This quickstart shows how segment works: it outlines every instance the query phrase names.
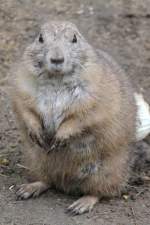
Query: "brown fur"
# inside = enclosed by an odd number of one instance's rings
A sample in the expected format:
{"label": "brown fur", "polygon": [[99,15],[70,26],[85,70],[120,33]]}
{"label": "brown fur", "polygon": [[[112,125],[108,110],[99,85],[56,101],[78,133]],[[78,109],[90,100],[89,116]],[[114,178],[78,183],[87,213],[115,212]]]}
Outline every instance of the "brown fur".
{"label": "brown fur", "polygon": [[[57,140],[64,143],[63,147],[58,148],[48,153],[31,140],[28,134],[31,133],[40,139],[43,133],[41,112],[39,110],[36,100],[36,92],[34,86],[37,78],[33,78],[25,65],[19,67],[15,74],[13,96],[14,109],[22,128],[24,134],[25,146],[24,152],[26,155],[28,165],[38,180],[55,187],[68,193],[75,193],[78,191],[85,195],[102,196],[110,196],[115,195],[120,192],[126,181],[128,170],[129,145],[134,138],[135,130],[135,105],[132,88],[127,78],[115,62],[105,53],[101,51],[97,54],[93,49],[87,52],[88,58],[85,59],[84,69],[80,71],[79,79],[85,86],[87,96],[82,98],[74,103],[69,105],[63,112],[63,118],[61,122],[58,126],[53,135],[49,133]],[[51,121],[52,112],[49,109],[47,112]]]}

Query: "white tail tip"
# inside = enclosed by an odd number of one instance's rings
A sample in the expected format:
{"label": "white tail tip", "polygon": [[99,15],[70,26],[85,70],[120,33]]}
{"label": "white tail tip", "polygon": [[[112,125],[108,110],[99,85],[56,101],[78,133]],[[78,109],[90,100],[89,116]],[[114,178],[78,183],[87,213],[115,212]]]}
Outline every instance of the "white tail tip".
{"label": "white tail tip", "polygon": [[149,133],[150,135],[150,108],[148,104],[144,99],[142,95],[142,94],[135,93],[134,95],[135,97],[137,108],[137,116],[136,133],[136,137],[137,141],[144,139]]}

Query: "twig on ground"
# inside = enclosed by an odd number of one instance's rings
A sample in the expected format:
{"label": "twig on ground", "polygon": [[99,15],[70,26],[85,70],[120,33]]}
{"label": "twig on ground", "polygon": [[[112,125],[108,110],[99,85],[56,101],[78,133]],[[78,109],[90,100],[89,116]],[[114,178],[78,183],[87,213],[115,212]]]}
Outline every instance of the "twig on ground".
{"label": "twig on ground", "polygon": [[27,170],[31,170],[29,168],[21,164],[17,163],[16,166],[20,168],[26,169]]}
{"label": "twig on ground", "polygon": [[134,222],[134,225],[137,225],[137,222],[135,212],[132,206],[131,207],[130,206],[131,210]]}
{"label": "twig on ground", "polygon": [[4,177],[8,177],[10,176],[0,173],[0,176]]}

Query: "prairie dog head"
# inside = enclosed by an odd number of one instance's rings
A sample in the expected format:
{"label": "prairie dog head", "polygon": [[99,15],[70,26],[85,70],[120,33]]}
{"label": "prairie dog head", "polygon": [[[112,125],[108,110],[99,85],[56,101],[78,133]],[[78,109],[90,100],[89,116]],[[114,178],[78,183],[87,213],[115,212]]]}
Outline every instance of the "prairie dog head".
{"label": "prairie dog head", "polygon": [[75,25],[69,22],[63,22],[59,21],[59,22],[53,21],[55,22],[51,22],[44,24],[41,28],[41,30],[36,38],[32,44],[28,46],[25,52],[24,58],[27,63],[29,69],[35,76],[40,77],[46,75],[48,78],[52,76],[65,75],[70,75],[79,72],[84,69],[85,64],[92,61],[90,55],[94,53],[92,48],[80,33]]}

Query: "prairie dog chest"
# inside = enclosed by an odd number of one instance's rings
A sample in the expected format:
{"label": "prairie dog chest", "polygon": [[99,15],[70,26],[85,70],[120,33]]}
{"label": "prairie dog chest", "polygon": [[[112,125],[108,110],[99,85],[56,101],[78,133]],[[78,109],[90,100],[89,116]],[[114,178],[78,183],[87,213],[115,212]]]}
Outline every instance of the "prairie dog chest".
{"label": "prairie dog chest", "polygon": [[38,89],[37,100],[38,109],[43,119],[45,126],[49,129],[57,129],[58,127],[65,117],[65,116],[70,108],[73,107],[79,102],[82,95],[82,91],[80,86],[71,84],[67,85],[49,84],[45,84],[47,85],[41,86]]}

